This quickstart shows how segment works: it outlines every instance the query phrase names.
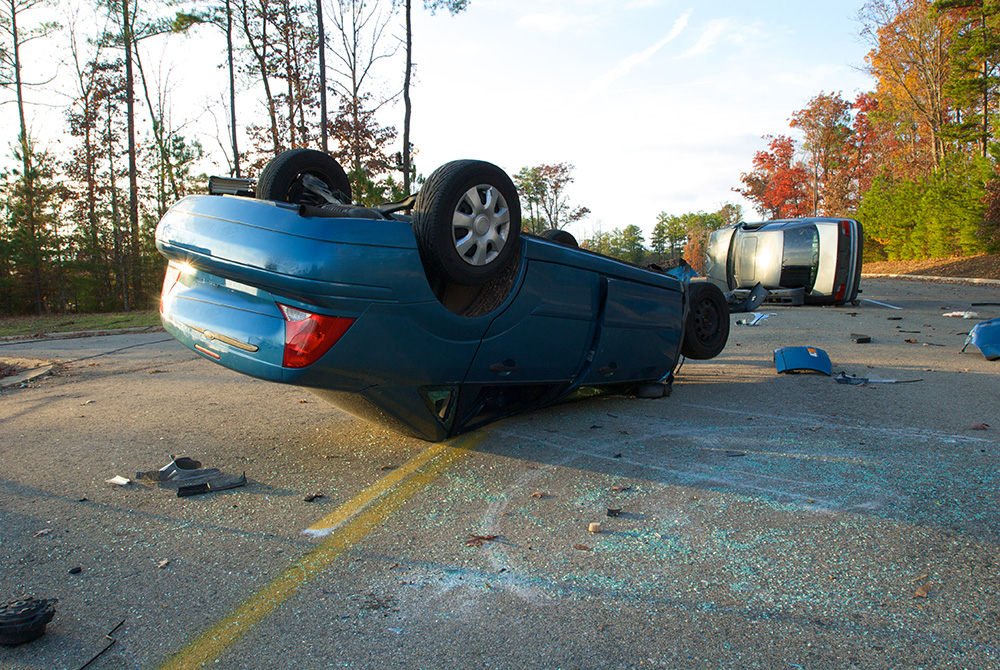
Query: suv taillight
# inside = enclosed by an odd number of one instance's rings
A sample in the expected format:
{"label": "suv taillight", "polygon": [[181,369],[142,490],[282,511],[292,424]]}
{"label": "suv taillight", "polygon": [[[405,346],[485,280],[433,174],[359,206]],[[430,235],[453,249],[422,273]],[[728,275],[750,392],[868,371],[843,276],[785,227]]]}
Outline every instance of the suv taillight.
{"label": "suv taillight", "polygon": [[302,368],[309,366],[329,351],[354,323],[355,319],[316,314],[282,304],[277,304],[285,319],[285,343],[283,359],[283,367]]}

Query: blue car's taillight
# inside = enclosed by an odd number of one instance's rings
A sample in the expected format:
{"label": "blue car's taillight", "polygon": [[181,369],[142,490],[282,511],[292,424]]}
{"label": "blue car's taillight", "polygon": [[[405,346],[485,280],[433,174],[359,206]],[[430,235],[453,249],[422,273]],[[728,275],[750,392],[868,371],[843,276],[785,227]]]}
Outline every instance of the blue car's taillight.
{"label": "blue car's taillight", "polygon": [[283,360],[283,366],[291,368],[304,368],[313,363],[329,351],[354,323],[355,319],[314,314],[282,304],[277,304],[285,319],[285,344]]}
{"label": "blue car's taillight", "polygon": [[161,297],[159,309],[161,314],[165,314],[165,306],[169,293],[178,282],[184,269],[180,264],[172,261],[167,266],[161,291]]}

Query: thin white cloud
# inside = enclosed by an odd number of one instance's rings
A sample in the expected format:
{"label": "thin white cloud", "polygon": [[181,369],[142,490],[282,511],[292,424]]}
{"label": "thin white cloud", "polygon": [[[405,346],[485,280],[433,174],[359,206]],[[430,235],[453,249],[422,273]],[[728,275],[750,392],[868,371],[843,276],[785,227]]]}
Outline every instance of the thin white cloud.
{"label": "thin white cloud", "polygon": [[613,69],[595,80],[587,92],[587,98],[595,96],[615,82],[625,76],[637,66],[651,58],[667,44],[680,35],[687,26],[692,10],[689,10],[676,20],[670,32],[662,39],[650,47],[640,52],[634,53],[625,58]]}
{"label": "thin white cloud", "polygon": [[601,23],[596,15],[580,15],[563,12],[549,12],[547,13],[535,13],[526,15],[517,21],[517,26],[521,28],[530,28],[549,33],[559,33],[567,31],[575,31],[592,27]]}
{"label": "thin white cloud", "polygon": [[729,34],[732,39],[738,39],[739,33],[738,29],[727,20],[714,20],[709,23],[702,32],[695,44],[677,57],[680,59],[684,59],[708,53],[719,41],[723,35]]}

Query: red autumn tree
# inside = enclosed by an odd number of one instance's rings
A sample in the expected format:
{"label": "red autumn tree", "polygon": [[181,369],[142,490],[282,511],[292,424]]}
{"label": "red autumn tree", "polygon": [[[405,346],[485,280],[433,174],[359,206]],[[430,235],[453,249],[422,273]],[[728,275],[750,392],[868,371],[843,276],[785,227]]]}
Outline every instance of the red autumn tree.
{"label": "red autumn tree", "polygon": [[749,173],[742,173],[740,179],[746,188],[732,189],[747,198],[761,215],[768,218],[791,218],[811,215],[813,209],[810,185],[811,179],[809,172],[800,162],[794,162],[795,146],[793,138],[781,135],[777,136],[766,135],[762,138],[768,141],[768,151],[757,151],[753,159],[753,170]]}

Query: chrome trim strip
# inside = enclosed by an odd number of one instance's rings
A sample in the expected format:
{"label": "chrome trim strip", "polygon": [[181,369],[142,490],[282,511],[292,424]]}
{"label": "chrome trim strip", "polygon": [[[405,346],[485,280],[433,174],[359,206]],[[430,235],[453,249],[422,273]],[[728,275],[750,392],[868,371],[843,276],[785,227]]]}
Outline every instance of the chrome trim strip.
{"label": "chrome trim strip", "polygon": [[234,338],[212,331],[200,328],[187,324],[181,324],[199,333],[208,340],[221,342],[247,352],[254,353],[258,352],[260,347],[237,340]]}

